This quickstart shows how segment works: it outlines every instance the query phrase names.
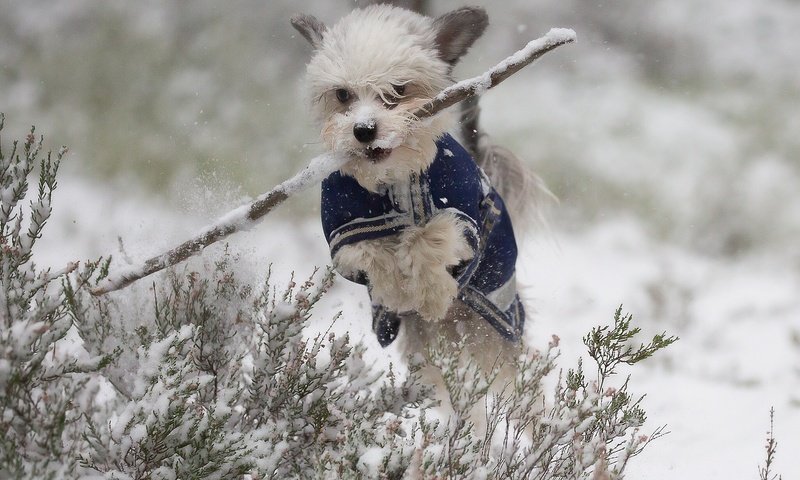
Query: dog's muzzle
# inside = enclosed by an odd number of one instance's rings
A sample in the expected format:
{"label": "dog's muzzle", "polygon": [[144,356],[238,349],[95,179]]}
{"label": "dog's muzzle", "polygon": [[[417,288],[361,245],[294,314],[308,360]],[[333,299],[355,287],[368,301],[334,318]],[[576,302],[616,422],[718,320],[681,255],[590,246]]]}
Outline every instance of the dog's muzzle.
{"label": "dog's muzzle", "polygon": [[[357,122],[353,128],[353,135],[361,144],[368,144],[374,141],[377,136],[377,123],[373,120],[369,120],[365,122]],[[371,161],[376,162],[387,158],[391,153],[392,149],[367,145],[364,151],[364,156]]]}

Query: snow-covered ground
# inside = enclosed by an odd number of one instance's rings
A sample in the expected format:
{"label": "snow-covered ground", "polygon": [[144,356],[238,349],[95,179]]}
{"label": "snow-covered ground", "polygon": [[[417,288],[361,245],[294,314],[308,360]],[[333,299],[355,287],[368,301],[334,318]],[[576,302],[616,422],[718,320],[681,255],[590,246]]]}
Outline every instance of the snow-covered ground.
{"label": "snow-covered ground", "polygon": [[647,237],[636,223],[624,218],[600,223],[582,235],[555,233],[560,248],[533,244],[524,267],[539,311],[531,333],[534,343],[553,331],[562,337],[563,359],[573,359],[581,350],[580,338],[595,324],[606,322],[617,303],[622,303],[645,333],[666,332],[680,336],[681,340],[634,371],[632,379],[633,391],[647,394],[644,404],[652,427],[667,423],[670,434],[651,445],[630,467],[630,478],[665,479],[720,479],[756,477],[755,461],[763,463],[765,436],[771,406],[776,408],[775,434],[780,443],[777,468],[787,479],[800,476],[800,463],[793,453],[800,451],[800,409],[792,400],[800,383],[797,368],[800,357],[800,346],[792,343],[792,331],[800,328],[800,277],[796,268],[775,258],[750,258],[737,261],[720,261],[666,245]]}

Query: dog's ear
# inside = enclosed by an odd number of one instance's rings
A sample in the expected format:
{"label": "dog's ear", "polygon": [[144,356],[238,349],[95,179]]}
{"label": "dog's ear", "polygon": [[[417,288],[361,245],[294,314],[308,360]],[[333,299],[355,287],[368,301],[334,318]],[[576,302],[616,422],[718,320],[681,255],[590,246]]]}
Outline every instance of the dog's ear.
{"label": "dog's ear", "polygon": [[442,59],[451,65],[455,65],[460,57],[464,55],[473,43],[481,36],[488,24],[488,15],[484,9],[477,7],[463,7],[440,16],[434,20],[434,28],[436,32],[436,46]]}
{"label": "dog's ear", "polygon": [[293,27],[305,38],[311,43],[312,47],[316,49],[319,48],[322,42],[324,34],[327,30],[326,25],[312,15],[298,14],[292,17],[290,21]]}

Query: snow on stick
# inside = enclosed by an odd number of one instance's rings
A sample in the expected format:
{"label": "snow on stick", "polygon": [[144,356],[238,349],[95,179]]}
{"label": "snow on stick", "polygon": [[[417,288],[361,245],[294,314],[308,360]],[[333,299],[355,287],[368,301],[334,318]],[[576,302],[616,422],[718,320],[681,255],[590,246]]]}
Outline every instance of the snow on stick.
{"label": "snow on stick", "polygon": [[[116,270],[90,292],[95,295],[100,295],[123,288],[144,277],[181,262],[200,252],[206,247],[238,231],[246,230],[292,195],[320,182],[329,175],[344,166],[349,160],[347,156],[328,153],[316,157],[300,172],[250,203],[239,207],[226,214],[195,237],[160,255],[153,257],[138,265],[134,265]],[[523,48],[482,75],[459,82],[444,90],[414,113],[419,120],[430,117],[449,107],[494,87],[507,78],[558,46],[575,41],[576,35],[572,29],[552,29],[544,36],[530,42]]]}
{"label": "snow on stick", "polygon": [[151,258],[140,264],[118,269],[90,291],[95,295],[100,295],[123,288],[144,277],[185,260],[201,251],[206,247],[238,231],[249,229],[260,219],[292,195],[320,182],[331,173],[339,169],[346,164],[349,158],[332,154],[323,154],[315,158],[300,172],[250,203],[239,207],[222,216],[213,224],[202,231],[199,235],[160,255]]}
{"label": "snow on stick", "polygon": [[559,28],[553,28],[545,35],[528,43],[525,47],[504,60],[482,75],[461,81],[445,89],[417,111],[416,115],[421,118],[429,116],[469,98],[483,94],[487,90],[496,86],[507,78],[533,62],[546,53],[564,44],[574,42],[577,34],[571,29]]}

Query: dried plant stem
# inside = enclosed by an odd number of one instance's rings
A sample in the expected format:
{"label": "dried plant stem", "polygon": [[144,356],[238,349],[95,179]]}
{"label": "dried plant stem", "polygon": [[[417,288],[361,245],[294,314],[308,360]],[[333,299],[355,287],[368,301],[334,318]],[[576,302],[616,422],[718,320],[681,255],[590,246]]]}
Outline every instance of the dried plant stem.
{"label": "dried plant stem", "polygon": [[758,469],[759,473],[759,480],[779,480],[782,478],[780,475],[772,473],[771,469],[775,460],[775,455],[777,448],[777,442],[774,436],[774,407],[771,407],[770,412],[770,428],[768,432],[767,442],[765,446],[766,454],[765,466]]}
{"label": "dried plant stem", "polygon": [[[100,295],[123,288],[144,277],[185,260],[201,251],[206,247],[238,231],[248,228],[291,196],[317,183],[343,166],[349,160],[336,155],[324,154],[314,159],[297,175],[259,197],[249,205],[245,205],[225,215],[199,235],[160,255],[150,258],[141,264],[117,270],[91,291],[93,295]],[[414,113],[418,119],[428,118],[453,105],[480,94],[493,87],[543,55],[559,46],[575,41],[575,32],[567,29],[552,29],[544,36],[531,42],[513,55],[482,75],[462,81],[444,90]]]}

